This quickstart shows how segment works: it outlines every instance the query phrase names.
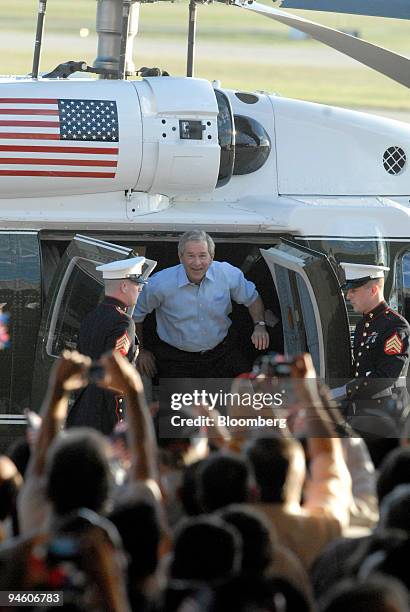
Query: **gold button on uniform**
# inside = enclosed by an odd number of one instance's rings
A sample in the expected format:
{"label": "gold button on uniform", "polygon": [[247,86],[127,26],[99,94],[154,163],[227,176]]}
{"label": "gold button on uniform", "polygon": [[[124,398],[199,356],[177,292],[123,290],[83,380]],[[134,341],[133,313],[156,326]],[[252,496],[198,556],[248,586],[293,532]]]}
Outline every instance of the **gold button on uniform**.
{"label": "gold button on uniform", "polygon": [[370,323],[366,322],[365,324],[365,328],[368,328],[370,325]]}
{"label": "gold button on uniform", "polygon": [[362,356],[362,352],[359,352],[358,355],[359,357]]}

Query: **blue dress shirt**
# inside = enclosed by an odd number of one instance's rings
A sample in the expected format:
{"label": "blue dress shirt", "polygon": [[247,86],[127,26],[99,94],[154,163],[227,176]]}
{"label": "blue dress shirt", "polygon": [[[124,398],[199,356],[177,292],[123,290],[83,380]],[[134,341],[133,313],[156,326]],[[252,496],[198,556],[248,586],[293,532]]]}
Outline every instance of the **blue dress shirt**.
{"label": "blue dress shirt", "polygon": [[136,322],[141,323],[147,314],[156,309],[157,333],[162,340],[183,351],[196,352],[212,349],[224,339],[232,322],[228,315],[232,312],[232,300],[247,307],[253,303],[259,295],[253,282],[246,280],[241,270],[226,262],[214,261],[208,269],[199,286],[188,280],[183,264],[162,270],[151,277],[141,292],[133,315]]}

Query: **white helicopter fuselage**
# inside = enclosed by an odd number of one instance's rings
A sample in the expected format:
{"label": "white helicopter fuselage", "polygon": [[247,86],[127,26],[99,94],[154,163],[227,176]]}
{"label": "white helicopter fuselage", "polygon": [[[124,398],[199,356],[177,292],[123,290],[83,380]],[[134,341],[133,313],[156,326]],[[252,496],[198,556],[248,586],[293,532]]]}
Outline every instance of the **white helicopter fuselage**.
{"label": "white helicopter fuselage", "polygon": [[[217,118],[218,109],[212,84],[200,79],[156,77],[138,81],[25,79],[0,82],[0,149],[0,195],[2,228],[58,228],[70,226],[74,229],[131,228],[133,224],[155,230],[181,230],[193,225],[200,225],[218,231],[283,233],[301,235],[406,237],[410,235],[409,210],[410,187],[408,163],[406,157],[393,170],[383,158],[393,147],[407,157],[410,149],[410,125],[368,114],[260,93],[247,96],[240,92],[222,90],[229,98],[234,116],[248,117],[260,123],[270,142],[270,153],[259,170],[234,176],[224,185],[216,189],[220,159]],[[117,134],[115,140],[93,140],[98,121],[93,117],[90,135],[77,131],[75,111],[71,117],[73,136],[63,115],[70,103],[86,113],[85,107],[101,101],[115,108]],[[181,138],[180,124],[187,121],[200,122],[202,132],[197,139]]]}

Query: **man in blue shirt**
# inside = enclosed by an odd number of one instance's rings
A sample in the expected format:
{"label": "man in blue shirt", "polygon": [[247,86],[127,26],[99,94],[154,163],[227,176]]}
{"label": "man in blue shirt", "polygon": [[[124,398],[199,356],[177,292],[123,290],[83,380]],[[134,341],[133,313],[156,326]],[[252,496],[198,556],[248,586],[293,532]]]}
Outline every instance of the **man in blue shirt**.
{"label": "man in blue shirt", "polygon": [[163,270],[154,275],[142,291],[134,313],[138,337],[142,339],[142,324],[147,314],[155,310],[159,341],[152,352],[140,347],[138,363],[141,372],[151,377],[158,373],[159,377],[172,378],[233,377],[249,369],[248,359],[240,352],[231,328],[232,322],[228,315],[232,312],[232,300],[247,307],[254,324],[251,340],[256,349],[263,350],[269,346],[269,337],[266,327],[263,303],[253,283],[247,280],[239,269],[226,262],[214,261],[215,246],[211,237],[202,230],[191,230],[182,236],[177,247],[181,264]]}

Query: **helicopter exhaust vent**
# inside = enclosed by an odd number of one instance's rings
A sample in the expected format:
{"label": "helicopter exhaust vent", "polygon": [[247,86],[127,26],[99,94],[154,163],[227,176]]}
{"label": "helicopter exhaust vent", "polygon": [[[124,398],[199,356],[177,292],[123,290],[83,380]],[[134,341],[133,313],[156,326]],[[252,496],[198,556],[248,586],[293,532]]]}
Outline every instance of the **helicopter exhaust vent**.
{"label": "helicopter exhaust vent", "polygon": [[134,39],[138,31],[138,24],[140,3],[135,0],[97,0],[96,30],[98,35],[98,44],[97,57],[92,65],[96,68],[103,69],[107,73],[103,78],[122,78],[136,74],[136,69],[132,59]]}
{"label": "helicopter exhaust vent", "polygon": [[392,146],[387,149],[384,153],[383,158],[383,165],[386,171],[387,172],[392,175],[396,175],[400,174],[403,170],[406,164],[407,159],[405,151],[401,148],[397,146]]}

